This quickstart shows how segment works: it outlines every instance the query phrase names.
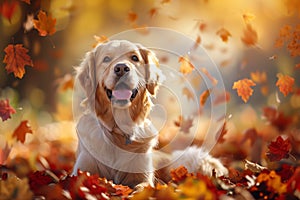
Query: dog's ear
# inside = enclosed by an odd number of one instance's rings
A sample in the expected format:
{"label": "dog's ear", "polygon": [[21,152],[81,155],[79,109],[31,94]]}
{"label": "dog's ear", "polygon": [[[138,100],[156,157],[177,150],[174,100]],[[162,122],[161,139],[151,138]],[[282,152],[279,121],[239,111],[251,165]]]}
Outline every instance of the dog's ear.
{"label": "dog's ear", "polygon": [[94,99],[95,92],[96,86],[95,87],[96,82],[95,71],[95,63],[94,52],[92,51],[87,53],[84,59],[80,65],[77,69],[77,78],[79,81],[85,93],[87,98],[81,103],[86,104],[86,102]]}
{"label": "dog's ear", "polygon": [[161,83],[164,79],[164,75],[163,75],[161,70],[159,67],[159,62],[156,56],[152,51],[145,48],[141,48],[141,46],[139,50],[145,62],[145,70],[146,87],[150,94],[154,96],[156,95],[156,92],[158,88],[159,83]]}

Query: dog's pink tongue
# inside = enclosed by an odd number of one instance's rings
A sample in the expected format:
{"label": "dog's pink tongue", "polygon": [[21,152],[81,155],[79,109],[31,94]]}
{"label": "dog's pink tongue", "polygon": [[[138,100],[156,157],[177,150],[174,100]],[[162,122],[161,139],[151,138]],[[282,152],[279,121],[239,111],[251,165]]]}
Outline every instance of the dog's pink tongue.
{"label": "dog's pink tongue", "polygon": [[118,100],[127,100],[131,97],[132,93],[132,91],[131,90],[121,89],[119,90],[114,90],[112,91],[112,95]]}

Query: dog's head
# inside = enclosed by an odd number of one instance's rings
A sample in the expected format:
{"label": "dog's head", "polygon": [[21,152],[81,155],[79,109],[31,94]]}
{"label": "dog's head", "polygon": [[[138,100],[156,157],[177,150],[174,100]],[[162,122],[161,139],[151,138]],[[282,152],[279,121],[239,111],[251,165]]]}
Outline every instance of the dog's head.
{"label": "dog's head", "polygon": [[160,69],[159,70],[158,60],[153,52],[139,44],[135,44],[124,40],[114,40],[112,41],[98,45],[95,49],[87,54],[84,60],[79,68],[77,76],[87,96],[86,102],[92,109],[94,108],[97,115],[105,124],[108,127],[112,128],[115,124],[115,118],[121,117],[123,116],[114,116],[113,111],[128,109],[132,121],[138,123],[143,121],[148,114],[151,105],[150,96],[155,96],[159,83],[162,80],[163,76]]}

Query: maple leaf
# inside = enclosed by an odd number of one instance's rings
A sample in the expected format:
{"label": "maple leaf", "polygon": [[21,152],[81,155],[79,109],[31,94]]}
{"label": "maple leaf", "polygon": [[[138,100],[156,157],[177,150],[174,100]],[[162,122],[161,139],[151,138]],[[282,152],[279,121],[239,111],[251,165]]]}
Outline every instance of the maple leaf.
{"label": "maple leaf", "polygon": [[38,30],[39,31],[39,35],[42,36],[53,35],[56,31],[55,27],[56,23],[56,19],[54,17],[53,19],[51,15],[48,16],[45,11],[40,10],[37,17],[38,17],[38,20],[33,20],[34,26],[34,28]]}
{"label": "maple leaf", "polygon": [[1,2],[0,7],[0,14],[11,22],[11,20],[13,16],[19,5],[19,2],[14,0],[10,1],[7,1]]}
{"label": "maple leaf", "polygon": [[251,72],[250,75],[252,80],[257,83],[265,83],[267,80],[267,76],[266,72],[261,72],[257,71],[255,72]]}
{"label": "maple leaf", "polygon": [[10,106],[9,101],[8,99],[4,100],[0,100],[0,116],[2,119],[2,121],[6,121],[7,119],[11,118],[11,115],[17,112],[15,110],[14,108]]}
{"label": "maple leaf", "polygon": [[295,81],[294,78],[291,77],[287,75],[284,75],[280,73],[278,74],[277,75],[278,81],[277,79],[276,86],[280,87],[279,88],[280,92],[284,94],[284,96],[286,96],[291,92],[293,91],[293,86]]}
{"label": "maple leaf", "polygon": [[25,138],[27,133],[31,133],[32,134],[33,132],[30,125],[29,124],[27,120],[23,120],[25,121],[22,121],[18,127],[14,130],[13,137],[14,137],[19,141],[22,143],[26,142],[25,141]]}
{"label": "maple leaf", "polygon": [[4,51],[6,54],[4,58],[3,62],[7,64],[5,68],[7,71],[7,73],[9,73],[13,72],[15,77],[22,78],[25,72],[25,65],[30,66],[32,67],[33,65],[31,58],[27,55],[28,50],[21,44],[11,45],[10,43],[4,50]]}
{"label": "maple leaf", "polygon": [[216,33],[216,34],[220,36],[223,42],[228,42],[229,37],[231,37],[232,36],[228,30],[224,28],[219,29]]}
{"label": "maple leaf", "polygon": [[180,167],[173,169],[170,170],[170,174],[173,181],[177,183],[183,180],[187,177],[188,173],[187,169],[183,166],[180,166]]}
{"label": "maple leaf", "polygon": [[200,105],[203,106],[205,105],[203,104],[205,104],[207,100],[210,95],[211,90],[210,89],[206,89],[208,90],[203,91],[200,96]]}
{"label": "maple leaf", "polygon": [[[9,155],[11,151],[11,147],[9,147],[7,141],[4,148],[0,148],[0,167],[5,164]],[[1,168],[0,170],[1,171]],[[0,174],[1,176],[1,173]]]}
{"label": "maple leaf", "polygon": [[182,90],[182,94],[186,96],[188,100],[194,100],[195,98],[195,97],[192,92],[191,90],[186,87],[185,86]]}
{"label": "maple leaf", "polygon": [[180,127],[180,131],[183,131],[185,133],[189,133],[189,129],[193,126],[193,120],[194,119],[190,118],[187,119],[180,115],[181,116],[179,116],[177,121],[174,121],[175,126]]}
{"label": "maple leaf", "polygon": [[181,63],[179,71],[183,74],[185,75],[191,73],[194,69],[195,68],[191,63],[188,56],[180,56],[178,60],[178,62],[180,62]]}
{"label": "maple leaf", "polygon": [[252,95],[253,91],[253,88],[252,90],[251,86],[255,86],[256,85],[252,80],[245,78],[246,79],[239,80],[235,82],[234,83],[232,89],[237,89],[238,96],[242,97],[242,100],[246,103],[251,95]]}
{"label": "maple leaf", "polygon": [[272,141],[268,146],[268,150],[267,154],[266,154],[268,158],[271,162],[278,161],[279,161],[284,158],[288,158],[289,157],[289,153],[291,150],[291,144],[289,139],[288,138],[284,140],[281,136],[278,136],[275,142]]}
{"label": "maple leaf", "polygon": [[256,30],[254,30],[251,24],[247,24],[246,29],[244,29],[243,36],[241,38],[242,42],[247,46],[254,46],[256,45],[258,40],[258,36]]}

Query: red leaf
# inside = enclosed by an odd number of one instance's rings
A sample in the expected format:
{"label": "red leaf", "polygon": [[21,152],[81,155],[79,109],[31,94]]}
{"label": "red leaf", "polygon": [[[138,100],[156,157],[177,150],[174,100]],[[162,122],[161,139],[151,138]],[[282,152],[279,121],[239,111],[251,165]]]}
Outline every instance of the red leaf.
{"label": "red leaf", "polygon": [[291,144],[288,138],[285,140],[280,136],[278,136],[275,142],[271,142],[268,147],[269,151],[267,153],[267,157],[268,157],[270,161],[279,161],[284,158],[288,158],[289,157],[289,153],[291,149]]}
{"label": "red leaf", "polygon": [[271,107],[267,107],[263,108],[263,117],[265,117],[271,124],[271,125],[275,126],[278,130],[282,131],[286,129],[291,123],[292,122],[292,118],[284,115],[283,113],[279,111],[275,108]]}
{"label": "red leaf", "polygon": [[30,188],[32,190],[36,193],[41,186],[47,185],[54,182],[53,178],[50,176],[44,171],[37,171],[28,175]]}
{"label": "red leaf", "polygon": [[0,14],[11,22],[11,19],[14,14],[16,10],[19,5],[19,2],[14,0],[10,1],[7,0],[2,3],[1,2],[0,9]]}
{"label": "red leaf", "polygon": [[3,62],[7,64],[5,68],[9,74],[10,73],[13,72],[15,76],[21,79],[23,76],[25,72],[25,68],[24,70],[25,65],[29,66],[33,66],[32,60],[31,59],[27,54],[28,50],[25,48],[24,48],[22,44],[13,45],[9,44],[4,50],[4,51],[6,54],[4,58]]}
{"label": "red leaf", "polygon": [[12,117],[10,116],[15,113],[16,113],[15,109],[9,105],[9,100],[7,99],[5,100],[0,100],[0,116],[2,119],[2,121],[4,121]]}
{"label": "red leaf", "polygon": [[29,121],[25,120],[20,123],[20,124],[15,130],[13,134],[13,138],[14,137],[19,141],[22,143],[26,142],[25,141],[25,138],[27,133],[31,133],[31,134],[33,133],[31,127],[28,122]]}

